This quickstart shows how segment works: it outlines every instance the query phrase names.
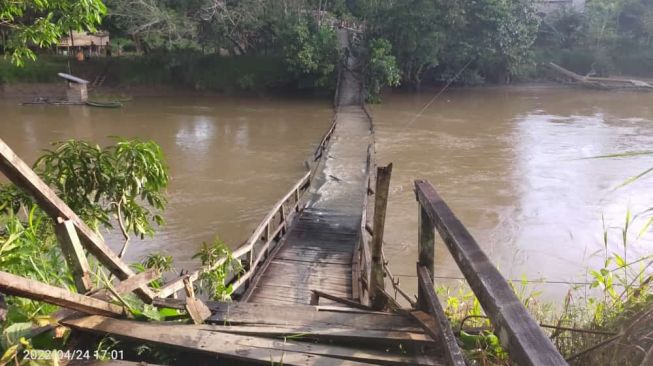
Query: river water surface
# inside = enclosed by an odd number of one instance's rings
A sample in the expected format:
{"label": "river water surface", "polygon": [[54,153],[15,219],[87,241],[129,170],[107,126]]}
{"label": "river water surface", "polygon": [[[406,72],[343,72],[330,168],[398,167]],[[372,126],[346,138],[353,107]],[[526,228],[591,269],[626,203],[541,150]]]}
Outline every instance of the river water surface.
{"label": "river water surface", "polygon": [[[653,166],[653,158],[587,159],[598,155],[653,149],[653,94],[615,93],[545,87],[520,88],[453,89],[435,99],[421,115],[416,115],[436,94],[386,94],[383,104],[370,107],[375,119],[378,164],[395,163],[386,228],[386,253],[393,271],[411,291],[415,273],[417,208],[412,188],[414,178],[429,179],[507,278],[554,281],[536,286],[555,298],[566,292],[569,286],[555,282],[586,282],[586,268],[600,265],[604,250],[602,216],[610,232],[609,251],[621,252],[620,231],[629,208],[635,214],[653,205],[653,192],[649,180],[641,180],[621,189],[613,189],[626,179]],[[133,242],[128,257],[133,261],[155,250],[175,256],[177,269],[194,267],[191,257],[203,241],[210,241],[217,233],[234,248],[245,240],[269,208],[304,172],[304,164],[330,123],[332,115],[330,100],[297,98],[160,97],[135,99],[120,110],[65,106],[19,106],[17,100],[0,99],[0,137],[30,164],[50,142],[75,137],[107,144],[111,135],[152,139],[161,144],[172,170],[166,224],[154,238]],[[436,274],[446,284],[460,276],[441,242],[436,250]],[[636,236],[645,218],[634,221],[628,257],[650,253],[651,235]],[[112,247],[119,247],[118,236],[107,235]]]}

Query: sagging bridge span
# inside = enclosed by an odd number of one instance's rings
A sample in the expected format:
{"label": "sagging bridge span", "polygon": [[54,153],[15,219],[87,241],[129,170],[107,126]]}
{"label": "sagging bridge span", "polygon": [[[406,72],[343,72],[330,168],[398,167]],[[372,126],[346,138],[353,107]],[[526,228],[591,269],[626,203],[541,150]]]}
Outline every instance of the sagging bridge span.
{"label": "sagging bridge span", "polygon": [[[364,106],[362,86],[354,53],[349,51],[340,71],[333,123],[316,150],[313,166],[270,211],[245,244],[233,251],[233,257],[241,263],[243,270],[229,275],[229,281],[234,290],[234,302],[224,303],[198,300],[195,296],[193,285],[203,274],[223,264],[222,260],[166,283],[162,288],[154,289],[147,285],[159,276],[152,271],[136,274],[0,139],[0,170],[15,184],[29,194],[56,222],[56,231],[67,260],[74,273],[79,293],[73,293],[0,271],[0,292],[27,297],[59,305],[66,309],[54,314],[57,321],[79,333],[91,332],[173,347],[189,352],[216,356],[218,364],[354,365],[465,365],[464,355],[434,290],[435,231],[439,233],[491,321],[496,333],[517,365],[562,365],[566,363],[517,298],[510,287],[430,183],[416,180],[415,187],[419,218],[418,233],[419,256],[416,260],[418,291],[416,299],[406,295],[400,288],[390,291],[388,286],[394,286],[383,253],[383,233],[391,166],[375,168],[372,118]],[[185,309],[196,324],[139,322],[125,319],[125,310],[112,300],[112,295],[131,292],[155,306]],[[119,279],[112,291],[92,289],[89,284],[87,255],[92,255]],[[346,31],[339,31],[339,37],[342,48],[348,47],[350,40]],[[397,291],[406,297],[400,301],[388,293]]]}

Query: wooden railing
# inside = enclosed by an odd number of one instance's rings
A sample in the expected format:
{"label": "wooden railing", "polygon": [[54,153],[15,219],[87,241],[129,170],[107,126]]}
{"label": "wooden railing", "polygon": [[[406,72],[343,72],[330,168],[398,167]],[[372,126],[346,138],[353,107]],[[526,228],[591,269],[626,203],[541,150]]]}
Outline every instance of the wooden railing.
{"label": "wooden railing", "polygon": [[[417,180],[415,184],[416,197],[419,204],[418,232],[419,242],[418,280],[418,307],[441,319],[438,313],[442,310],[433,289],[435,229],[437,230],[492,323],[502,344],[509,352],[510,358],[519,365],[568,365],[563,358],[527,311],[510,286],[484,253],[471,235],[435,190],[431,184],[425,181]],[[450,359],[451,363],[460,364],[460,359],[454,353]],[[452,335],[443,334],[445,341]]]}
{"label": "wooden railing", "polygon": [[[312,177],[311,173],[307,172],[291,189],[288,193],[275,204],[243,245],[233,251],[232,257],[241,262],[244,272],[240,273],[233,273],[228,277],[232,279],[233,290],[236,291],[249,282],[259,267],[279,241],[282,236],[287,230],[289,224],[297,213],[301,211],[300,203],[302,195],[309,188]],[[162,287],[157,295],[159,298],[174,297],[176,293],[184,289],[184,279],[187,278],[192,283],[198,280],[202,274],[209,272],[225,264],[227,258],[222,258],[212,265],[203,267],[185,276],[178,278]]]}

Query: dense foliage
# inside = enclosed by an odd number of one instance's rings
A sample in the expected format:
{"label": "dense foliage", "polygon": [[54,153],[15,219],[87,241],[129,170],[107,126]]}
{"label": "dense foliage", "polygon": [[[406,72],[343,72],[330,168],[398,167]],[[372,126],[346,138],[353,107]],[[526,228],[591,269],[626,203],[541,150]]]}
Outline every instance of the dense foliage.
{"label": "dense foliage", "polygon": [[74,30],[93,30],[101,21],[102,17],[107,11],[101,0],[67,0],[25,1],[0,0],[0,30],[2,37],[3,48],[11,54],[12,61],[20,66],[26,59],[35,59],[36,55],[30,46],[44,47],[56,44],[62,36]]}
{"label": "dense foliage", "polygon": [[544,55],[540,58],[553,60],[577,72],[604,75],[614,73],[649,76],[653,67],[653,53],[650,47],[653,41],[653,1],[647,0],[591,0],[587,2],[585,10],[581,12],[571,9],[564,9],[555,12],[546,17],[540,29],[536,45],[539,52]]}
{"label": "dense foliage", "polygon": [[402,84],[418,86],[425,80],[436,81],[443,81],[454,75],[464,66],[469,63],[465,76],[468,82],[487,80],[497,82],[509,81],[511,77],[521,75],[523,67],[531,63],[530,47],[534,41],[539,22],[531,2],[523,1],[492,0],[480,1],[432,1],[428,0],[375,2],[370,0],[360,11],[360,16],[367,20],[368,30],[372,37],[382,37],[390,40],[402,74]]}

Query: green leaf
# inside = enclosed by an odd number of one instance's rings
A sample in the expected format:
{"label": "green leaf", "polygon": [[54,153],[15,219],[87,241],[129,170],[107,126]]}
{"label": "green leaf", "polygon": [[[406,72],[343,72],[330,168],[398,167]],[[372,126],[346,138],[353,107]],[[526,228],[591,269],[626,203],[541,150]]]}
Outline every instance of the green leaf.
{"label": "green leaf", "polygon": [[19,344],[20,339],[25,336],[29,334],[34,325],[30,322],[23,322],[19,323],[15,323],[9,326],[4,330],[2,334],[2,338],[0,341],[2,348],[7,349],[12,346]]}

